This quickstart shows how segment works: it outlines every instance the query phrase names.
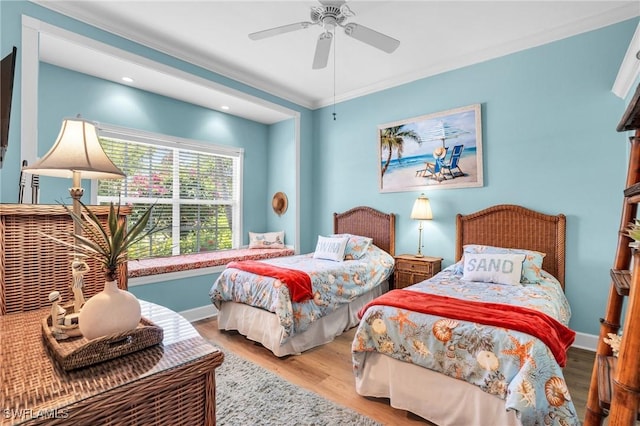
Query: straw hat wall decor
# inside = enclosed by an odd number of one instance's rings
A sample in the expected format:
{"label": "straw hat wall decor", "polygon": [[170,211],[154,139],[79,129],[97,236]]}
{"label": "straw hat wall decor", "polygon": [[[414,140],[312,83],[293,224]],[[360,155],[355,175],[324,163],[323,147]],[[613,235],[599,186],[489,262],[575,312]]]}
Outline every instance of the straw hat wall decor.
{"label": "straw hat wall decor", "polygon": [[288,200],[286,195],[282,192],[276,192],[273,197],[272,202],[272,207],[274,212],[279,216],[280,216],[286,212],[288,207]]}

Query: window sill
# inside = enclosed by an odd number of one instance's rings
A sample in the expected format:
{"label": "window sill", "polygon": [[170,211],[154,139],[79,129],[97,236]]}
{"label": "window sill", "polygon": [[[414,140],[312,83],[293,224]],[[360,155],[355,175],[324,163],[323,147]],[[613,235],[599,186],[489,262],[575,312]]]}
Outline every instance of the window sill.
{"label": "window sill", "polygon": [[288,256],[295,254],[294,250],[290,248],[280,249],[252,249],[245,248],[241,249],[226,250],[194,254],[138,260],[128,260],[128,278],[135,278],[207,268],[225,265],[232,261],[247,260],[257,260]]}

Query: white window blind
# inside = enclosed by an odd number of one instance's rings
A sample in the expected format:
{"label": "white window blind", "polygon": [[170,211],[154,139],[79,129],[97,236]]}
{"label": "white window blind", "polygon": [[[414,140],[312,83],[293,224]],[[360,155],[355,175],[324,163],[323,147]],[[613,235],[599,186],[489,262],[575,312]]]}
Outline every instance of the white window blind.
{"label": "white window blind", "polygon": [[108,130],[101,127],[99,134],[103,148],[112,161],[127,175],[123,180],[98,180],[97,185],[97,200],[99,204],[120,203],[132,206],[133,210],[129,220],[136,220],[149,205],[154,205],[151,221],[159,226],[160,231],[153,234],[130,250],[129,257],[135,259],[196,253],[215,250],[229,249],[239,246],[240,240],[239,229],[242,150],[213,146],[157,135],[151,135],[129,130],[116,129]]}

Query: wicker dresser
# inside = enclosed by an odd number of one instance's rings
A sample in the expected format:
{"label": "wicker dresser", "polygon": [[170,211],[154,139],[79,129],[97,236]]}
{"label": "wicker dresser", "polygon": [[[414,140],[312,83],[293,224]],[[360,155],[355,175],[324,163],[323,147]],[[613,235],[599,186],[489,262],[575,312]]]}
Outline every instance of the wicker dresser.
{"label": "wicker dresser", "polygon": [[[70,243],[74,242],[70,234],[74,229],[73,220],[63,206],[59,205],[0,204],[0,315],[49,307],[48,294],[54,290],[60,291],[63,301],[68,302],[74,298],[70,287],[72,282],[70,249],[47,236],[52,236]],[[93,259],[87,259],[90,270],[84,277],[84,296],[89,298],[104,288],[104,274],[98,262]],[[118,286],[127,290],[127,269],[125,263],[119,270]],[[105,221],[109,210],[109,206],[90,206],[91,210],[100,218]],[[120,219],[124,221],[131,211],[130,207],[123,207],[120,211]]]}
{"label": "wicker dresser", "polygon": [[164,339],[162,344],[93,366],[67,372],[58,367],[47,352],[42,340],[40,321],[49,311],[44,309],[0,316],[0,410],[0,425],[10,424],[129,425],[215,425],[215,369],[223,362],[223,353],[203,339],[191,324],[178,314],[161,306],[141,301],[143,316],[164,329]]}

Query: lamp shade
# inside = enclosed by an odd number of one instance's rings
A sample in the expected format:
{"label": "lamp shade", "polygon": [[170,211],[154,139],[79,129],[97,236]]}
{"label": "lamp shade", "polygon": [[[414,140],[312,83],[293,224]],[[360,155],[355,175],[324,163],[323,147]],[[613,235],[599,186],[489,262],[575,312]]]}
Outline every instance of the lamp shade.
{"label": "lamp shade", "polygon": [[125,177],[125,173],[120,170],[109,158],[100,145],[94,123],[78,118],[63,120],[60,132],[52,148],[39,160],[32,165],[28,166],[22,169],[26,172],[39,175],[67,178],[72,178],[74,172],[80,172],[83,179],[112,179]]}
{"label": "lamp shade", "polygon": [[430,220],[433,218],[430,203],[428,198],[422,193],[416,200],[414,204],[410,215],[411,219],[420,220]]}

